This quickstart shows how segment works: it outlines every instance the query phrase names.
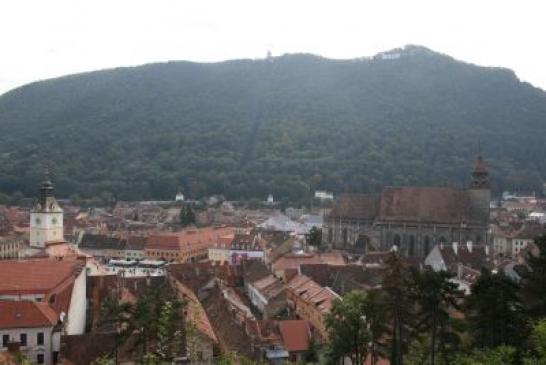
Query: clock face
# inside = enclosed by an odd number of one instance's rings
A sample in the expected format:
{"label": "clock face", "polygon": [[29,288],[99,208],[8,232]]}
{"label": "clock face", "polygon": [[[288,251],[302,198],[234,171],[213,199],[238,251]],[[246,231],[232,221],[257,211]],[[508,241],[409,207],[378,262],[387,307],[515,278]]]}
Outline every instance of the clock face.
{"label": "clock face", "polygon": [[52,220],[52,224],[57,224],[57,218],[53,218]]}
{"label": "clock face", "polygon": [[41,222],[40,218],[36,218],[35,221],[36,224],[39,225],[41,224]]}

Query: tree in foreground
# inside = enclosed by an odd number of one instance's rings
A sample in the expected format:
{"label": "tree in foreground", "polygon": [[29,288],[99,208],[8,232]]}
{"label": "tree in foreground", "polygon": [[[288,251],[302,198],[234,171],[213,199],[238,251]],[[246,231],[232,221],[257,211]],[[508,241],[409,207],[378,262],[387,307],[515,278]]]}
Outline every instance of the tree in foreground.
{"label": "tree in foreground", "polygon": [[546,317],[546,234],[534,240],[540,251],[537,257],[530,253],[529,252],[527,259],[528,269],[523,273],[522,284],[522,288],[523,300],[526,311],[529,316],[534,319],[538,319]]}
{"label": "tree in foreground", "polygon": [[546,318],[540,320],[534,324],[533,328],[529,337],[529,341],[534,353],[533,356],[529,357],[524,360],[524,365],[546,365]]}
{"label": "tree in foreground", "polygon": [[409,331],[409,326],[413,304],[409,296],[408,287],[408,283],[406,279],[408,273],[400,257],[393,251],[386,261],[386,270],[383,277],[382,286],[385,293],[385,308],[391,323],[390,346],[390,361],[392,365],[399,365],[403,364],[403,359]]}
{"label": "tree in foreground", "polygon": [[474,346],[481,348],[493,348],[501,346],[513,346],[517,348],[522,344],[525,332],[525,320],[519,294],[519,285],[502,272],[494,273],[484,268],[479,278],[471,287],[471,293],[466,299],[467,318],[469,322]]}
{"label": "tree in foreground", "polygon": [[374,292],[352,291],[344,296],[342,300],[336,300],[331,311],[326,318],[326,324],[329,335],[328,362],[335,363],[347,356],[353,364],[362,364],[369,354],[372,359],[373,364],[377,358],[378,352],[381,348],[381,341],[386,331],[385,320],[385,312],[380,292]]}
{"label": "tree in foreground", "polygon": [[460,309],[457,300],[460,295],[456,284],[449,280],[454,276],[444,271],[436,272],[430,268],[420,271],[412,269],[411,296],[416,301],[417,312],[415,318],[414,335],[424,334],[429,336],[429,346],[425,358],[428,359],[424,363],[432,365],[443,363],[449,363],[449,361],[459,343],[459,338],[453,327],[449,312]]}
{"label": "tree in foreground", "polygon": [[514,347],[506,346],[499,346],[499,347],[483,350],[475,350],[468,354],[460,354],[456,356],[453,365],[506,365],[515,364],[516,360],[516,350]]}
{"label": "tree in foreground", "polygon": [[306,364],[311,364],[318,363],[319,361],[318,347],[316,342],[313,336],[310,336],[308,344],[308,348],[303,357]]}

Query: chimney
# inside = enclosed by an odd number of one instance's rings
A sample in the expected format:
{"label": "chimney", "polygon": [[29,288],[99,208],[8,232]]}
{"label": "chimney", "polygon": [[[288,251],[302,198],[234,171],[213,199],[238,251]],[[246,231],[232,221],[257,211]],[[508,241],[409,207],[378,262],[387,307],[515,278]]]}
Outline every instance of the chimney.
{"label": "chimney", "polygon": [[456,256],[458,253],[458,242],[454,241],[452,244],[452,247],[455,254]]}
{"label": "chimney", "polygon": [[467,241],[466,245],[467,245],[468,252],[471,253],[472,253],[473,244],[472,241],[468,240],[470,241]]}

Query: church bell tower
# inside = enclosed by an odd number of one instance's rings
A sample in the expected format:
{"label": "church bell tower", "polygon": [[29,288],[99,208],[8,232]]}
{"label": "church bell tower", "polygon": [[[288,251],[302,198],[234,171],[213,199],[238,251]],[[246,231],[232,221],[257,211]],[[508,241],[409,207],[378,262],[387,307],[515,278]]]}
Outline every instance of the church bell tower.
{"label": "church bell tower", "polygon": [[482,156],[478,155],[474,163],[474,168],[472,174],[472,179],[470,188],[475,189],[490,189],[489,180],[489,176],[487,166]]}
{"label": "church bell tower", "polygon": [[469,188],[467,191],[471,200],[471,205],[478,214],[484,224],[489,222],[491,194],[489,179],[489,175],[487,165],[482,156],[478,155],[474,162],[473,170],[471,176],[471,180]]}
{"label": "church bell tower", "polygon": [[47,177],[41,186],[39,198],[30,215],[30,246],[34,248],[45,248],[48,242],[55,242],[64,241],[63,222],[63,211],[57,202],[54,196],[54,186]]}

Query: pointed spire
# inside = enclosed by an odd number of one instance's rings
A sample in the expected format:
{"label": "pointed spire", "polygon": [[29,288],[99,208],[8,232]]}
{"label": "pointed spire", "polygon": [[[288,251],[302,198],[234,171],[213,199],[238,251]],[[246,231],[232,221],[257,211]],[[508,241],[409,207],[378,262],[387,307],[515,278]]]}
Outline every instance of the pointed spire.
{"label": "pointed spire", "polygon": [[49,197],[53,197],[54,193],[54,186],[50,179],[50,168],[47,164],[45,169],[44,176],[44,180],[40,188],[40,195],[39,202],[42,207],[46,207],[47,198]]}

